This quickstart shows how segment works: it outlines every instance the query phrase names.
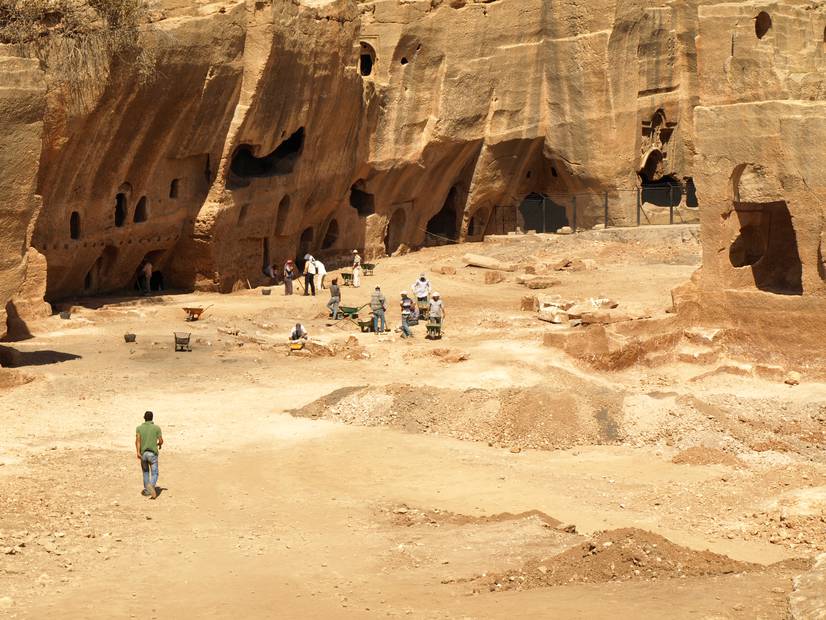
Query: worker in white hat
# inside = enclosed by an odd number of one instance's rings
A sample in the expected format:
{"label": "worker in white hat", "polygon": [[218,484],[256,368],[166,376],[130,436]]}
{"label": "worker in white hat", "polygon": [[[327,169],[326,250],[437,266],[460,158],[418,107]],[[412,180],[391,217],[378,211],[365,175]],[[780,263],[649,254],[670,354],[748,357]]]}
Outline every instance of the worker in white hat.
{"label": "worker in white hat", "polygon": [[353,264],[352,268],[353,276],[353,286],[356,288],[360,287],[360,282],[362,273],[361,260],[358,250],[354,249],[353,252]]}
{"label": "worker in white hat", "polygon": [[429,305],[429,319],[434,323],[441,325],[446,315],[443,303],[439,292],[434,291],[431,296],[431,299]]}

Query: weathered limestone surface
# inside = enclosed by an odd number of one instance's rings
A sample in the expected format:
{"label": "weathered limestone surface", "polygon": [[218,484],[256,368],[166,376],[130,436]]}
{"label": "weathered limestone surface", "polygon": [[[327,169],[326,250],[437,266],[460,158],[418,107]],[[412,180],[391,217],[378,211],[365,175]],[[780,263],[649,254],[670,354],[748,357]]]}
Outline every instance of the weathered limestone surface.
{"label": "weathered limestone surface", "polygon": [[[459,1],[238,0],[217,4],[183,0],[156,0],[146,34],[159,48],[157,70],[150,82],[140,85],[128,63],[106,63],[78,97],[46,74],[50,84],[39,180],[44,205],[33,244],[48,260],[48,299],[133,287],[138,266],[148,257],[168,285],[226,290],[261,281],[263,265],[310,252],[336,264],[357,246],[370,258],[425,243],[474,238],[523,226],[515,208],[529,192],[582,194],[577,203],[577,224],[588,227],[602,220],[604,191],[609,193],[613,223],[633,220],[639,171],[646,169],[652,178],[692,176],[693,108],[696,102],[696,1],[663,6],[651,2],[616,0],[548,2],[544,0]],[[573,206],[567,199],[558,207],[571,222]]]}
{"label": "weathered limestone surface", "polygon": [[826,197],[826,168],[822,165],[819,148],[826,136],[826,65],[824,35],[826,12],[817,2],[780,2],[767,5],[756,3],[722,3],[699,7],[698,65],[700,105],[694,110],[696,145],[695,176],[702,205],[703,266],[691,283],[674,294],[682,314],[695,320],[743,329],[743,345],[802,359],[823,358],[816,334],[821,333],[826,293],[823,238]]}
{"label": "weathered limestone surface", "polygon": [[17,313],[10,299],[23,287],[27,266],[27,253],[35,219],[40,206],[40,200],[36,192],[36,183],[41,146],[46,86],[37,61],[18,57],[11,48],[0,45],[0,156],[0,335],[5,334],[6,316]]}

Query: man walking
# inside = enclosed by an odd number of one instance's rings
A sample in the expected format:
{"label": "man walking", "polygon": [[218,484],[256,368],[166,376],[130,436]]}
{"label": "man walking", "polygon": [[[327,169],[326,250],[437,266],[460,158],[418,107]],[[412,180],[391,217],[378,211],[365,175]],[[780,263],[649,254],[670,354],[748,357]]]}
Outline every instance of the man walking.
{"label": "man walking", "polygon": [[[374,331],[377,335],[386,331],[386,321],[385,317],[386,299],[377,285],[371,297],[370,306],[373,316],[373,323]],[[381,328],[379,331],[379,324]]]}
{"label": "man walking", "polygon": [[144,415],[144,423],[137,427],[135,444],[137,456],[141,463],[144,489],[142,494],[153,499],[157,498],[158,463],[159,450],[163,443],[163,439],[160,427],[153,423],[153,412],[147,411]]}

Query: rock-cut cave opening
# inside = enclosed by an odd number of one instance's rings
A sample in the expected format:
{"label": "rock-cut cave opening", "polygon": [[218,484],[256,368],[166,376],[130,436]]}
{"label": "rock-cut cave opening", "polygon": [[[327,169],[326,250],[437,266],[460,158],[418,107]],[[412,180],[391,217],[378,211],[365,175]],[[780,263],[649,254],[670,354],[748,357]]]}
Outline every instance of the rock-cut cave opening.
{"label": "rock-cut cave opening", "polygon": [[371,75],[375,64],[376,56],[375,51],[371,45],[365,42],[360,42],[360,58],[359,67],[361,75],[366,77]]}
{"label": "rock-cut cave opening", "polygon": [[243,178],[267,177],[291,174],[303,150],[305,139],[305,128],[301,127],[279,145],[274,151],[263,157],[255,157],[252,145],[242,144],[235,150],[230,167],[232,172],[236,177]]}
{"label": "rock-cut cave opening", "polygon": [[351,207],[358,211],[359,216],[363,217],[375,213],[375,204],[374,195],[365,191],[364,185],[364,181],[360,180],[351,187],[349,203]]}
{"label": "rock-cut cave opening", "polygon": [[735,203],[734,215],[739,228],[738,234],[729,249],[729,258],[733,268],[751,268],[757,289],[778,294],[793,295],[802,295],[802,266],[799,254],[796,234],[787,204],[783,201],[767,203]]}

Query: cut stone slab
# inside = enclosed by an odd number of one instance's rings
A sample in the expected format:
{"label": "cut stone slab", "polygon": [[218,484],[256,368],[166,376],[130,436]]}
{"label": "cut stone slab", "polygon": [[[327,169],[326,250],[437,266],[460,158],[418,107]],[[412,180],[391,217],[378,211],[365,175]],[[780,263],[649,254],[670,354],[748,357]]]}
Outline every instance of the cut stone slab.
{"label": "cut stone slab", "polygon": [[560,280],[552,278],[538,276],[524,282],[524,285],[528,288],[533,290],[546,289],[561,284]]}
{"label": "cut stone slab", "polygon": [[466,265],[470,266],[501,271],[512,272],[516,270],[516,266],[511,263],[506,263],[490,257],[474,254],[466,254],[461,258]]}

